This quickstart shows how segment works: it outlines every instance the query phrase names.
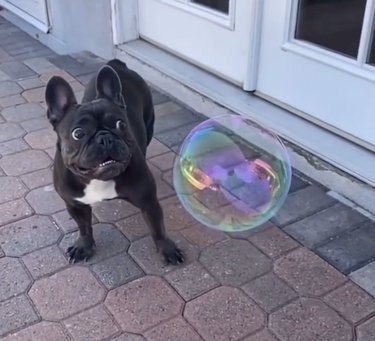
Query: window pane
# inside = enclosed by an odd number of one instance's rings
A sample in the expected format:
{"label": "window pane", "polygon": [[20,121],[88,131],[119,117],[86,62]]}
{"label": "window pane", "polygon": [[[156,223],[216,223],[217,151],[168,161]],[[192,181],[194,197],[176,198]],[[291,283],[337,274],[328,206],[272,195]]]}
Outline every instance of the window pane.
{"label": "window pane", "polygon": [[369,55],[367,63],[368,62],[370,64],[375,65],[375,18],[373,23],[374,27],[373,28],[372,39],[371,39]]}
{"label": "window pane", "polygon": [[[229,0],[193,0],[190,2],[202,5],[221,12],[227,14],[229,13]],[[250,0],[245,0],[248,1]]]}
{"label": "window pane", "polygon": [[366,3],[366,0],[300,0],[299,3],[295,36],[298,39],[313,43],[339,53],[356,58],[357,57]]}

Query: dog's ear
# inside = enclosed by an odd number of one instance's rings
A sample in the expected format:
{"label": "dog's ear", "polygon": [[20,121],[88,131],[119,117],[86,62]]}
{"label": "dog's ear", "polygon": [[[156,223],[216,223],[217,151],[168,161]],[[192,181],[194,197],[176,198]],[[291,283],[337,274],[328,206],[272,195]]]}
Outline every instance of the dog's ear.
{"label": "dog's ear", "polygon": [[97,98],[105,98],[108,100],[113,102],[118,105],[124,105],[122,94],[122,87],[120,78],[118,74],[112,67],[108,65],[104,65],[99,71],[96,80],[96,84]]}
{"label": "dog's ear", "polygon": [[58,76],[53,76],[48,82],[46,87],[45,96],[46,103],[48,108],[47,112],[47,116],[50,122],[54,126],[60,122],[67,112],[72,105],[77,104],[77,100],[71,87],[64,79]]}

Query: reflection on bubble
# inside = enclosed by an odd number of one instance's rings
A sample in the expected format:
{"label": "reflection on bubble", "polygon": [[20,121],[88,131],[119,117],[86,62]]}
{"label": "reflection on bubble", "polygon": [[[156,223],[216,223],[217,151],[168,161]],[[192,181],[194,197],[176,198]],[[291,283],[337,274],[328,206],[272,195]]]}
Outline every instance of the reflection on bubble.
{"label": "reflection on bubble", "polygon": [[174,165],[173,179],[176,192],[181,202],[187,211],[200,222],[215,229],[226,231],[241,231],[253,228],[269,220],[280,208],[284,202],[289,191],[291,178],[291,168],[287,152],[281,141],[276,135],[243,117],[236,115],[228,115],[205,121],[193,129],[185,139]]}

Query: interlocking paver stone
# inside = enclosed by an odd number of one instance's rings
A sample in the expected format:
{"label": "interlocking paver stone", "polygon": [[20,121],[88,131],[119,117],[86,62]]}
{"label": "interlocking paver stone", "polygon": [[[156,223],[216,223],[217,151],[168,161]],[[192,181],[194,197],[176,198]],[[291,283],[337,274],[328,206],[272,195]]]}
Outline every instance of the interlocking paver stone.
{"label": "interlocking paver stone", "polygon": [[306,217],[332,205],[336,203],[335,199],[329,196],[321,189],[315,186],[309,186],[291,194],[287,198],[283,206],[280,210],[272,220],[279,226],[283,226],[287,224],[292,223]]}
{"label": "interlocking paver stone", "polygon": [[3,156],[12,154],[26,150],[31,148],[21,139],[13,139],[13,140],[2,142],[0,144],[0,155],[4,155]]}
{"label": "interlocking paver stone", "polygon": [[276,308],[281,306],[293,299],[297,297],[297,293],[293,290],[286,284],[282,281],[273,273],[270,273],[258,278],[243,286],[242,288],[255,302],[267,312],[270,312]]}
{"label": "interlocking paver stone", "polygon": [[171,130],[157,134],[155,136],[159,141],[163,143],[169,147],[177,147],[175,148],[171,148],[175,151],[179,149],[178,147],[191,130],[197,125],[197,122],[193,122],[181,127]]}
{"label": "interlocking paver stone", "polygon": [[367,341],[374,340],[375,338],[375,316],[364,323],[357,327],[357,341]]}
{"label": "interlocking paver stone", "polygon": [[373,262],[351,273],[349,276],[353,281],[361,287],[363,288],[374,297],[375,297],[375,262]]}
{"label": "interlocking paver stone", "polygon": [[116,223],[116,225],[122,233],[126,236],[128,240],[132,242],[145,236],[149,234],[150,231],[144,219],[143,218],[142,214],[137,214],[120,221]]}
{"label": "interlocking paver stone", "polygon": [[1,190],[0,203],[2,203],[20,198],[27,192],[26,188],[18,178],[14,177],[0,177],[0,188]]}
{"label": "interlocking paver stone", "polygon": [[35,88],[27,90],[25,90],[22,94],[22,95],[28,102],[32,103],[36,103],[43,102],[45,99],[45,87],[38,87],[40,88]]}
{"label": "interlocking paver stone", "polygon": [[228,238],[226,234],[220,231],[212,229],[206,227],[201,224],[198,224],[187,228],[181,231],[181,233],[187,240],[195,245],[201,249],[202,249],[208,246],[224,240]]}
{"label": "interlocking paver stone", "polygon": [[300,294],[305,295],[321,296],[346,281],[346,278],[340,273],[316,255],[310,251],[302,248],[300,248],[277,260],[274,264],[274,270],[277,275],[284,280],[296,291]]}
{"label": "interlocking paver stone", "polygon": [[57,320],[64,319],[83,310],[96,305],[104,298],[105,292],[88,269],[80,266],[75,266],[62,271],[49,277],[40,279],[34,283],[29,292],[29,295],[43,318],[49,320]]}
{"label": "interlocking paver stone", "polygon": [[30,78],[18,81],[18,84],[25,90],[33,89],[36,88],[44,86],[44,83],[37,77],[33,78]]}
{"label": "interlocking paver stone", "polygon": [[143,272],[130,257],[130,256],[125,253],[122,253],[98,263],[92,266],[92,270],[103,284],[105,285],[107,289],[111,289],[115,288],[142,276]]}
{"label": "interlocking paver stone", "polygon": [[292,239],[285,233],[277,227],[272,226],[264,230],[254,234],[249,237],[249,241],[251,242],[260,249],[267,255],[272,259],[276,259],[285,254],[289,252],[299,246],[297,242]]}
{"label": "interlocking paver stone", "polygon": [[10,155],[3,157],[0,161],[0,166],[4,171],[8,175],[13,176],[17,176],[32,172],[38,170],[46,168],[51,165],[52,161],[43,151],[35,150],[27,150],[22,152]]}
{"label": "interlocking paver stone", "polygon": [[26,101],[21,95],[17,94],[15,95],[13,95],[5,97],[0,98],[0,107],[6,108],[9,107],[14,106],[25,103]]}
{"label": "interlocking paver stone", "polygon": [[52,172],[50,168],[46,168],[41,170],[26,174],[21,176],[22,181],[24,182],[29,189],[32,189],[37,188],[43,186],[49,185],[53,182]]}
{"label": "interlocking paver stone", "polygon": [[182,109],[182,107],[178,104],[174,102],[170,101],[168,101],[163,103],[154,105],[155,109],[155,114],[157,118],[164,115],[170,114]]}
{"label": "interlocking paver stone", "polygon": [[18,124],[12,123],[4,123],[0,124],[0,142],[2,142],[24,136],[26,133]]}
{"label": "interlocking paver stone", "polygon": [[304,188],[310,185],[305,181],[298,177],[294,175],[293,174],[290,188],[289,193],[292,193]]}
{"label": "interlocking paver stone", "polygon": [[98,341],[106,339],[120,331],[119,328],[105,309],[101,306],[98,306],[91,309],[71,317],[64,321],[64,325],[72,336],[75,341]]}
{"label": "interlocking paver stone", "polygon": [[9,335],[9,336],[5,337],[2,341],[35,341],[44,340],[48,335],[48,341],[70,341],[70,339],[64,332],[62,328],[58,323],[42,321],[43,322],[38,323],[20,331]]}
{"label": "interlocking paver stone", "polygon": [[66,206],[64,202],[54,189],[52,185],[51,185],[31,190],[26,197],[26,199],[33,208],[37,214],[51,214],[63,210]]}
{"label": "interlocking paver stone", "polygon": [[211,246],[203,250],[199,259],[202,264],[219,280],[221,284],[226,285],[236,286],[244,284],[254,278],[266,273],[270,270],[272,265],[270,260],[250,243],[244,240],[236,240],[230,239]]}
{"label": "interlocking paver stone", "polygon": [[195,262],[180,268],[176,270],[165,275],[166,280],[170,283],[179,294],[183,297],[185,301],[191,300],[218,286],[219,286],[219,282],[203,268],[204,267],[197,262]]}
{"label": "interlocking paver stone", "polygon": [[150,330],[144,333],[148,341],[163,341],[168,340],[191,341],[204,341],[183,318],[179,317],[166,322],[161,324]]}
{"label": "interlocking paver stone", "polygon": [[158,277],[151,276],[147,276],[124,285],[109,292],[105,302],[106,305],[121,327],[128,332],[135,333],[140,333],[147,329],[155,326],[162,322],[167,320],[179,314],[181,311],[183,304],[182,300],[165,281]]}
{"label": "interlocking paver stone", "polygon": [[153,104],[156,105],[166,102],[170,99],[169,98],[168,96],[153,88],[152,87],[151,92],[153,100]]}
{"label": "interlocking paver stone", "polygon": [[178,128],[187,124],[191,124],[193,122],[197,125],[200,118],[192,113],[193,112],[189,110],[184,108],[179,110],[172,113],[166,114],[161,115],[156,117],[154,130],[156,134],[166,131]]}
{"label": "interlocking paver stone", "polygon": [[265,330],[263,330],[244,339],[242,340],[245,341],[279,341],[270,331],[263,329]]}
{"label": "interlocking paver stone", "polygon": [[10,81],[1,81],[0,84],[0,98],[18,94],[20,94],[23,90],[17,83]]}
{"label": "interlocking paver stone", "polygon": [[341,204],[337,204],[307,218],[285,227],[284,230],[300,242],[308,247],[312,248],[326,240],[339,234],[347,230],[355,227],[364,222],[367,218],[363,215],[347,206]]}
{"label": "interlocking paver stone", "polygon": [[35,215],[26,219],[15,222],[1,228],[0,231],[0,244],[6,255],[16,257],[55,243],[60,238],[60,233],[54,226],[49,218]]}
{"label": "interlocking paver stone", "polygon": [[22,295],[13,298],[6,301],[0,302],[0,337],[8,333],[20,328],[25,327],[32,323],[37,321],[38,317],[32,307],[30,303],[26,297]]}
{"label": "interlocking paver stone", "polygon": [[185,228],[190,225],[196,224],[195,219],[185,210],[180,202],[177,197],[172,197],[162,201],[161,204],[163,208],[164,215],[164,219],[167,230],[181,230]]}
{"label": "interlocking paver stone", "polygon": [[345,274],[356,270],[375,258],[375,222],[369,221],[369,222],[362,224],[359,228],[352,231],[348,231],[342,234],[337,238],[317,248],[317,253]]}
{"label": "interlocking paver stone", "polygon": [[4,109],[2,112],[3,117],[9,122],[19,122],[24,121],[43,116],[47,113],[45,111],[39,104],[33,103],[24,103],[26,104],[22,104]]}
{"label": "interlocking paver stone", "polygon": [[[150,235],[132,243],[129,249],[129,253],[138,264],[147,274],[151,274],[160,275],[165,274],[175,269],[175,266],[167,265],[167,267],[164,263],[163,257],[158,253],[155,245]],[[194,246],[186,241],[187,240],[178,233],[170,233],[169,236],[184,253],[185,259],[184,264],[186,265],[196,260],[198,257],[199,250]]]}
{"label": "interlocking paver stone", "polygon": [[346,318],[349,322],[356,323],[363,319],[367,317],[371,314],[375,312],[375,299],[370,296],[363,290],[356,285],[351,282],[348,282],[341,287],[335,290],[324,297],[324,301],[333,308]]}
{"label": "interlocking paver stone", "polygon": [[15,80],[22,79],[36,75],[34,74],[36,73],[24,64],[20,62],[16,61],[12,61],[10,62],[3,63],[0,65],[0,69],[5,73],[12,79]]}
{"label": "interlocking paver stone", "polygon": [[162,171],[166,171],[173,168],[174,161],[176,156],[176,154],[172,152],[168,152],[168,153],[163,154],[149,159],[150,162],[155,166]]}
{"label": "interlocking paver stone", "polygon": [[351,326],[344,320],[333,310],[317,299],[302,298],[297,301],[290,304],[270,315],[269,320],[269,327],[281,341],[344,341],[352,341],[352,333]]}
{"label": "interlocking paver stone", "polygon": [[146,340],[143,336],[131,333],[124,333],[126,334],[121,334],[121,335],[112,339],[112,341],[146,341]]}
{"label": "interlocking paver stone", "polygon": [[59,69],[55,69],[57,70],[50,70],[41,74],[40,79],[42,82],[46,83],[54,76],[59,76],[63,78],[68,82],[72,82],[76,80],[66,71]]}
{"label": "interlocking paver stone", "polygon": [[21,258],[23,262],[35,280],[43,276],[48,275],[68,265],[69,264],[67,260],[64,256],[61,251],[56,245],[52,245],[43,249],[35,251],[26,255]]}
{"label": "interlocking paver stone", "polygon": [[101,222],[114,222],[125,218],[139,212],[139,209],[135,207],[129,203],[123,200],[111,200],[109,201],[103,202],[93,207],[93,212],[97,218]]}
{"label": "interlocking paver stone", "polygon": [[32,58],[24,61],[24,65],[25,64],[30,68],[39,74],[43,74],[44,73],[58,70],[58,68],[53,64],[49,62],[46,58],[40,57],[35,57],[37,58]]}
{"label": "interlocking paver stone", "polygon": [[0,259],[0,301],[2,301],[24,292],[27,288],[31,281],[29,277],[18,260],[13,258],[4,257]]}
{"label": "interlocking paver stone", "polygon": [[[94,255],[84,264],[93,264],[120,253],[127,250],[129,246],[129,241],[125,238],[121,232],[111,225],[105,224],[98,224],[93,226],[93,232],[96,245]],[[78,231],[66,235],[60,244],[60,248],[65,252],[66,249],[74,243],[78,236]]]}
{"label": "interlocking paver stone", "polygon": [[216,340],[217,341],[238,340],[255,331],[263,326],[265,322],[265,317],[261,309],[254,304],[243,292],[236,288],[220,287],[193,300],[187,303],[184,312],[184,316],[187,320],[198,332],[206,341]]}
{"label": "interlocking paver stone", "polygon": [[43,116],[44,117],[40,117],[32,119],[25,121],[20,122],[20,125],[28,132],[30,132],[42,129],[48,128],[50,127],[50,123],[48,122],[47,118]]}
{"label": "interlocking paver stone", "polygon": [[37,149],[46,149],[55,146],[57,141],[56,134],[52,129],[53,128],[48,128],[46,129],[40,130],[29,133],[24,137],[25,140],[32,148]]}
{"label": "interlocking paver stone", "polygon": [[33,212],[31,208],[26,202],[24,199],[16,199],[16,200],[0,204],[0,225],[8,224],[8,223],[30,216]]}
{"label": "interlocking paver stone", "polygon": [[[66,210],[56,213],[52,216],[53,218],[54,223],[66,233],[72,232],[78,230],[78,227],[76,223]],[[94,224],[94,220],[93,218],[93,222]]]}
{"label": "interlocking paver stone", "polygon": [[151,158],[156,156],[162,154],[169,152],[169,151],[168,147],[167,147],[156,139],[154,137],[147,149],[147,158]]}

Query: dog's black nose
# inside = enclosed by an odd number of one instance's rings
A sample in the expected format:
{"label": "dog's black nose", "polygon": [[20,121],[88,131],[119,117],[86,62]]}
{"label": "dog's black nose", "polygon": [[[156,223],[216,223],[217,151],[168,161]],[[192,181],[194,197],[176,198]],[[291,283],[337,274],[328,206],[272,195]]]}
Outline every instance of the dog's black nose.
{"label": "dog's black nose", "polygon": [[107,149],[111,147],[113,143],[113,139],[112,135],[108,132],[102,131],[104,132],[99,132],[96,136],[97,143],[100,145],[101,145]]}

